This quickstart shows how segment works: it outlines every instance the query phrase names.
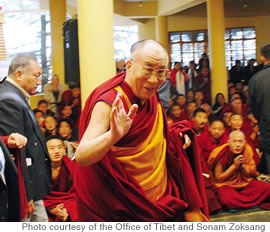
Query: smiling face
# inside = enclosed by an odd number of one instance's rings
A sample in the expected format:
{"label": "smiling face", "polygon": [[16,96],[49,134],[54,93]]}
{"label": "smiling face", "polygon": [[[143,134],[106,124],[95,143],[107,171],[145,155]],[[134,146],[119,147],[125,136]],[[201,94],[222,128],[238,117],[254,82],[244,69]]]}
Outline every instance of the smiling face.
{"label": "smiling face", "polygon": [[67,105],[63,108],[62,112],[63,118],[65,118],[69,117],[72,113],[72,107],[69,105]]}
{"label": "smiling face", "polygon": [[164,49],[157,43],[151,43],[149,42],[142,47],[137,49],[133,52],[132,56],[132,60],[127,61],[127,65],[126,66],[127,70],[126,81],[129,85],[134,93],[143,103],[154,96],[162,84],[165,80],[165,78],[158,78],[157,72],[153,72],[153,74],[149,77],[144,77],[142,70],[145,67],[150,67],[156,69],[167,69],[168,57]]}

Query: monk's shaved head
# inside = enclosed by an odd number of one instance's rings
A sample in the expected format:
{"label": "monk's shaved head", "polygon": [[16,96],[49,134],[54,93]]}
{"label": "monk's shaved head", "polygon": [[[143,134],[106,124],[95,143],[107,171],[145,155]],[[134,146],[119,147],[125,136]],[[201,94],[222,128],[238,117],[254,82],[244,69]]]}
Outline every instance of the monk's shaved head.
{"label": "monk's shaved head", "polygon": [[231,132],[229,135],[229,139],[236,137],[243,137],[245,140],[245,136],[243,132],[239,130],[238,130]]}
{"label": "monk's shaved head", "polygon": [[232,132],[231,132],[229,136],[229,145],[231,152],[237,155],[243,152],[246,143],[245,136],[243,132],[239,130],[237,130]]}
{"label": "monk's shaved head", "polygon": [[142,40],[135,43],[131,46],[130,53],[131,59],[135,59],[134,58],[136,55],[144,50],[147,50],[154,47],[156,51],[159,50],[161,51],[159,52],[166,54],[165,56],[167,56],[167,61],[168,59],[168,55],[167,51],[163,45],[159,42],[154,40]]}

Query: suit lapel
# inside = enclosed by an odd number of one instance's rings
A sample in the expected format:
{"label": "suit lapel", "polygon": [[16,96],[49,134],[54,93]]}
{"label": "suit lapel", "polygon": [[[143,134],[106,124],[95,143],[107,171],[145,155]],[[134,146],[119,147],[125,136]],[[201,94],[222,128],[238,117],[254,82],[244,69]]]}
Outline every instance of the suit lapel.
{"label": "suit lapel", "polygon": [[6,82],[4,82],[18,94],[14,95],[13,94],[13,98],[15,96],[16,97],[18,102],[19,102],[26,108],[31,119],[33,124],[34,130],[39,140],[39,141],[42,145],[43,149],[47,155],[47,149],[44,141],[44,137],[38,124],[34,114],[32,110],[26,100],[24,96],[21,92],[21,91],[11,84]]}

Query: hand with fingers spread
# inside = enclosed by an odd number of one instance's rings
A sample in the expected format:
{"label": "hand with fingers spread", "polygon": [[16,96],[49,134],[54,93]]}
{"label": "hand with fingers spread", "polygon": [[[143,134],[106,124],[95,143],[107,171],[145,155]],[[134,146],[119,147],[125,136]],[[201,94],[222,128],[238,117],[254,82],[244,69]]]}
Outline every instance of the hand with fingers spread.
{"label": "hand with fingers spread", "polygon": [[122,137],[126,135],[130,128],[137,111],[139,105],[133,104],[131,107],[127,115],[122,101],[122,94],[119,90],[118,92],[115,100],[113,103],[111,112],[110,117],[110,129],[113,136],[112,136],[115,140],[116,142],[120,140]]}

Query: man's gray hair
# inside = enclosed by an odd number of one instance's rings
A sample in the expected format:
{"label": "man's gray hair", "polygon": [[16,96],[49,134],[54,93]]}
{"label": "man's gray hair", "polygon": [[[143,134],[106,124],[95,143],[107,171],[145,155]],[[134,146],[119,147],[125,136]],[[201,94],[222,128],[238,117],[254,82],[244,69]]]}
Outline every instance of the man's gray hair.
{"label": "man's gray hair", "polygon": [[8,75],[14,75],[18,69],[24,69],[28,67],[31,60],[37,61],[36,57],[30,54],[23,54],[16,56],[11,62],[10,66],[9,64]]}

